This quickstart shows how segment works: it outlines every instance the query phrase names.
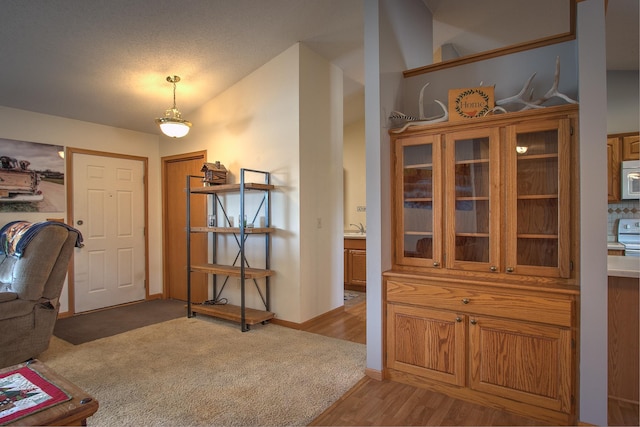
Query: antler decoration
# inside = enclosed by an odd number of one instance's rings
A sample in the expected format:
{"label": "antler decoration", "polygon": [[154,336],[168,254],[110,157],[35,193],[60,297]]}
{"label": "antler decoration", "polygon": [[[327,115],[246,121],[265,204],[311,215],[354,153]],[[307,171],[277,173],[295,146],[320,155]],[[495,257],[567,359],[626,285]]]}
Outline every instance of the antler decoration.
{"label": "antler decoration", "polygon": [[401,127],[396,129],[392,129],[391,132],[396,133],[401,133],[409,127],[427,124],[443,122],[448,120],[448,111],[446,106],[438,100],[434,100],[442,109],[444,111],[444,115],[430,117],[428,118],[424,116],[424,106],[423,102],[424,96],[424,92],[427,86],[429,86],[430,82],[428,82],[421,88],[419,98],[419,118],[409,116],[397,111],[393,111],[391,114],[390,119],[402,119],[406,123]]}
{"label": "antler decoration", "polygon": [[[496,105],[504,105],[512,103],[519,103],[524,105],[521,111],[529,109],[540,108],[545,108],[542,104],[552,98],[557,97],[562,99],[568,103],[577,104],[578,102],[565,95],[558,91],[559,80],[560,76],[560,58],[556,57],[556,65],[553,85],[552,86],[543,97],[531,102],[533,91],[531,84],[536,74],[535,72],[527,81],[520,92],[513,96],[496,101]],[[526,94],[528,99],[524,99]]]}
{"label": "antler decoration", "polygon": [[[519,104],[523,106],[520,111],[531,109],[545,108],[544,103],[553,98],[559,98],[568,103],[577,104],[577,101],[562,93],[558,90],[560,75],[560,57],[556,57],[556,65],[553,86],[540,98],[533,101],[533,80],[537,73],[533,73],[524,84],[521,90],[515,95],[495,101],[496,106],[483,115],[495,113],[507,113],[505,106],[509,104]],[[424,116],[424,93],[430,81],[421,88],[419,96],[419,117],[413,117],[397,111],[393,111],[389,117],[390,120],[400,120],[401,127],[391,130],[392,133],[401,133],[410,127],[435,123],[444,122],[449,119],[448,109],[443,103],[438,100],[433,99],[445,113],[439,116],[427,117]],[[482,81],[479,86],[484,86]]]}
{"label": "antler decoration", "polygon": [[[444,111],[444,115],[440,116],[436,116],[431,118],[427,118],[423,120],[414,120],[406,122],[401,128],[393,129],[390,131],[393,133],[400,133],[404,131],[411,126],[415,126],[435,123],[444,122],[448,120],[448,114],[447,107],[443,103],[438,100],[434,100],[442,109]],[[394,113],[401,114],[403,113],[395,112]]]}

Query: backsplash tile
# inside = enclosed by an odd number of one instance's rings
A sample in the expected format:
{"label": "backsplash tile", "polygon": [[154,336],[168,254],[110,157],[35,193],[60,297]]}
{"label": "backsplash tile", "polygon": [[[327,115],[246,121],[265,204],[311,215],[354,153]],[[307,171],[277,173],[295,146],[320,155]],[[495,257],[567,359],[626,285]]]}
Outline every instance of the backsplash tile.
{"label": "backsplash tile", "polygon": [[612,203],[608,205],[608,225],[607,229],[608,235],[616,237],[617,233],[618,219],[631,219],[635,218],[640,219],[640,200],[626,200],[618,203]]}

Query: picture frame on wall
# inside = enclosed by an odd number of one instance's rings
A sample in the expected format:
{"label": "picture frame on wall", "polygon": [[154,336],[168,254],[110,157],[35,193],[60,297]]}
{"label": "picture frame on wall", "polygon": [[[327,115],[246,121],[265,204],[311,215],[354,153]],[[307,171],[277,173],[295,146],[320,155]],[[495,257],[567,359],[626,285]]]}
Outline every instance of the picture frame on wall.
{"label": "picture frame on wall", "polygon": [[65,180],[64,146],[0,138],[0,212],[65,212]]}

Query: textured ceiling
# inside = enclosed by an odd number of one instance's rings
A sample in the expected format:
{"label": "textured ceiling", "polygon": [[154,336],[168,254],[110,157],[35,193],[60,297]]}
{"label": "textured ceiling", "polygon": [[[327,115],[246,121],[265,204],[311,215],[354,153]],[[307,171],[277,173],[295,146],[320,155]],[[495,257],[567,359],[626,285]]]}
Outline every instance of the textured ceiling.
{"label": "textured ceiling", "polygon": [[0,105],[66,117],[151,133],[159,133],[153,119],[172,105],[172,86],[165,80],[168,75],[179,75],[182,80],[177,86],[177,106],[185,116],[271,59],[299,41],[342,68],[346,76],[346,91],[362,90],[364,79],[362,0],[163,0],[2,0],[0,19],[0,55],[2,62],[0,85]]}
{"label": "textured ceiling", "polygon": [[[0,105],[151,133],[160,133],[152,120],[172,105],[171,85],[164,79],[169,75],[179,75],[182,79],[177,88],[177,105],[187,119],[193,111],[297,42],[302,42],[344,70],[345,79],[345,122],[363,114],[362,97],[364,78],[363,22],[362,0],[115,0],[2,0],[0,18],[0,59]],[[631,60],[638,70],[638,0],[610,0],[608,19],[607,44],[613,69],[624,69]],[[426,3],[452,4],[451,0],[422,0]]]}

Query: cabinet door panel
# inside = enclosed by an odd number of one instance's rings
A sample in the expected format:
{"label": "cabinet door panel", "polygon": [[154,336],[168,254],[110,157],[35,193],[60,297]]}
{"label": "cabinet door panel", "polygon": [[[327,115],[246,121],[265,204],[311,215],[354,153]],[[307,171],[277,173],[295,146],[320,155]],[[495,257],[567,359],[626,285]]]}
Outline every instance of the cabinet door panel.
{"label": "cabinet door panel", "polygon": [[470,387],[476,390],[518,400],[554,410],[570,413],[571,408],[571,388],[572,381],[571,366],[571,329],[533,324],[516,321],[470,316],[469,336],[470,340]]}
{"label": "cabinet door panel", "polygon": [[425,267],[439,267],[441,263],[441,223],[442,199],[440,163],[441,153],[439,136],[414,136],[395,140],[395,184],[394,197],[396,233],[396,262],[400,264]]}
{"label": "cabinet door panel", "polygon": [[568,278],[570,274],[569,263],[570,250],[569,245],[570,196],[569,192],[570,168],[570,120],[566,119],[533,121],[507,127],[506,162],[506,208],[507,228],[505,260],[507,272],[525,275],[533,275]]}
{"label": "cabinet door panel", "polygon": [[366,285],[366,250],[359,250],[353,249],[349,251],[350,281],[351,285],[352,284]]}
{"label": "cabinet door panel", "polygon": [[465,316],[449,312],[393,304],[389,304],[387,316],[387,335],[388,339],[387,348],[387,367],[394,369],[452,384],[465,385]]}
{"label": "cabinet door panel", "polygon": [[499,271],[500,217],[499,213],[500,197],[499,133],[497,128],[455,132],[445,136],[445,196],[446,204],[445,213],[446,231],[445,244],[446,264],[447,268],[475,271]]}
{"label": "cabinet door panel", "polygon": [[348,251],[347,249],[343,249],[343,266],[344,284],[347,285],[350,283],[349,280],[349,275],[348,271],[349,267],[348,256]]}
{"label": "cabinet door panel", "polygon": [[633,160],[640,160],[640,137],[637,135],[632,135],[630,136],[626,136],[622,138],[622,161]]}
{"label": "cabinet door panel", "polygon": [[611,203],[620,201],[621,197],[621,188],[620,181],[621,175],[620,164],[621,160],[620,151],[621,151],[620,140],[618,137],[612,137],[607,139],[607,154],[608,176],[607,188],[608,196],[608,202]]}

